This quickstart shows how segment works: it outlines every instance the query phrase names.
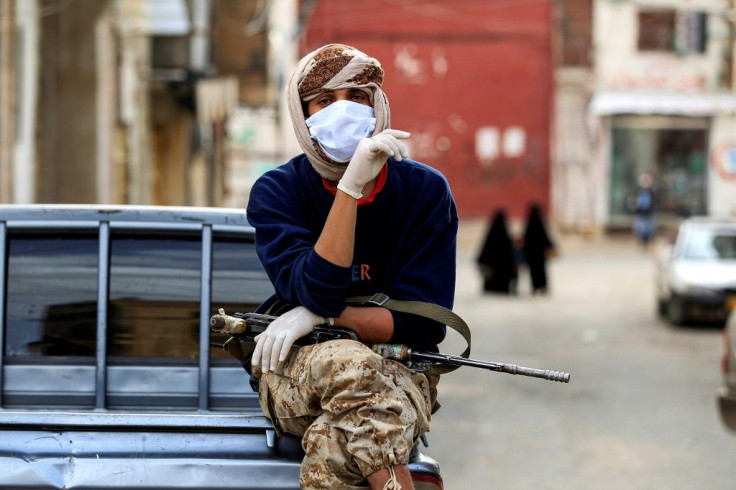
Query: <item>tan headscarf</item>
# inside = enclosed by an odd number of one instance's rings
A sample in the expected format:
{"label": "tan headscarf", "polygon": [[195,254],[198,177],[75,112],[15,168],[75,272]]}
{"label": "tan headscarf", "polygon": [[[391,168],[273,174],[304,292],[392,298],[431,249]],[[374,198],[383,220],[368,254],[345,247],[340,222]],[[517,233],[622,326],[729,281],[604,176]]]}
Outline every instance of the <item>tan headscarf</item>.
{"label": "tan headscarf", "polygon": [[299,145],[306,154],[311,164],[320,175],[335,182],[341,178],[348,163],[336,162],[327,156],[316,141],[312,140],[305,122],[305,117],[301,103],[311,100],[324,91],[348,88],[360,88],[367,91],[374,109],[376,126],[372,136],[390,127],[390,114],[388,100],[381,88],[384,72],[377,60],[350,46],[339,44],[329,44],[310,53],[300,60],[286,87],[288,106]]}

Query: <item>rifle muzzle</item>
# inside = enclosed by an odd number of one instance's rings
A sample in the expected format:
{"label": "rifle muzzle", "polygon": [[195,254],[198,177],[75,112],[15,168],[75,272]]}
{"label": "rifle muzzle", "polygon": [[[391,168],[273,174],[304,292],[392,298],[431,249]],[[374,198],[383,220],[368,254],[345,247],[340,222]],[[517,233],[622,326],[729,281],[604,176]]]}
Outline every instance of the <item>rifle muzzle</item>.
{"label": "rifle muzzle", "polygon": [[214,332],[233,334],[241,334],[247,332],[247,325],[245,320],[225,314],[224,310],[220,308],[219,314],[213,315],[210,319],[210,327]]}
{"label": "rifle muzzle", "polygon": [[220,332],[226,327],[227,323],[223,317],[219,315],[215,315],[210,318],[210,327],[213,331]]}

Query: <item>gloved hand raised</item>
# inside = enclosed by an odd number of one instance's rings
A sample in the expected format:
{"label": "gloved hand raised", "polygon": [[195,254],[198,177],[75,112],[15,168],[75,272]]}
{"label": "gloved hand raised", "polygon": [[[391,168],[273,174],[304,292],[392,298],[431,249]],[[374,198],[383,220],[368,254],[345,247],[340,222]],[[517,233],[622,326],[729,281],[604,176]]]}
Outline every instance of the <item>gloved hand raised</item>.
{"label": "gloved hand raised", "polygon": [[262,374],[270,370],[275,371],[279,363],[285,360],[294,342],[298,339],[310,333],[316,325],[324,324],[326,320],[303,307],[299,306],[280,316],[270,324],[266,330],[254,338],[256,343],[251,362],[254,369],[260,362]]}
{"label": "gloved hand raised", "polygon": [[398,161],[408,156],[407,148],[400,140],[409,138],[411,133],[392,129],[387,129],[372,137],[363,139],[359,142],[355,152],[347,167],[343,176],[339,182],[337,188],[359,200],[364,186],[379,174],[388,157],[393,157]]}

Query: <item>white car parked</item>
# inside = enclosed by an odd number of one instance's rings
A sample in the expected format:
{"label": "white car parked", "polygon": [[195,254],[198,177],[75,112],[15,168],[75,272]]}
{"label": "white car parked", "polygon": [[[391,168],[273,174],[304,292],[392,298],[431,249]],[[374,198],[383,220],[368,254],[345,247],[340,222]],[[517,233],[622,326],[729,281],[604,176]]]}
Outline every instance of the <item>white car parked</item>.
{"label": "white car parked", "polygon": [[725,322],[730,310],[736,308],[736,220],[704,218],[691,218],[681,222],[675,243],[664,247],[657,263],[656,283],[659,311],[672,324],[679,325],[692,321]]}

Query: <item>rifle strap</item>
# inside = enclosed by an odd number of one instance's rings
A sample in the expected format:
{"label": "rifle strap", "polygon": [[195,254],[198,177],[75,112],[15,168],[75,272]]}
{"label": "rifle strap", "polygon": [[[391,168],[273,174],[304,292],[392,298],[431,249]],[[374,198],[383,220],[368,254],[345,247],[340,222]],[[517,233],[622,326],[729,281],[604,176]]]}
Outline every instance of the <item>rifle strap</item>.
{"label": "rifle strap", "polygon": [[[471,346],[471,334],[467,323],[453,311],[438,305],[426,302],[410,300],[395,300],[382,293],[378,293],[371,296],[359,296],[347,298],[347,304],[353,306],[373,306],[382,307],[392,311],[411,314],[419,316],[442,323],[458,332],[466,342],[467,346],[459,356],[465,358],[469,357]],[[253,351],[255,344],[233,336],[222,346],[228,353],[243,363],[248,362]],[[429,375],[444,374],[453,371],[460,366],[433,364],[428,367],[425,372]],[[268,307],[266,314],[277,316],[290,309],[290,305],[278,301]]]}
{"label": "rifle strap", "polygon": [[[439,305],[421,301],[405,300],[395,300],[382,293],[378,293],[371,296],[351,297],[346,300],[348,304],[354,306],[377,306],[398,312],[416,315],[439,322],[457,331],[467,343],[466,349],[459,356],[467,359],[470,353],[471,343],[471,334],[468,325],[462,318],[452,311]],[[434,364],[427,369],[427,374],[443,374],[456,370],[459,366]]]}

